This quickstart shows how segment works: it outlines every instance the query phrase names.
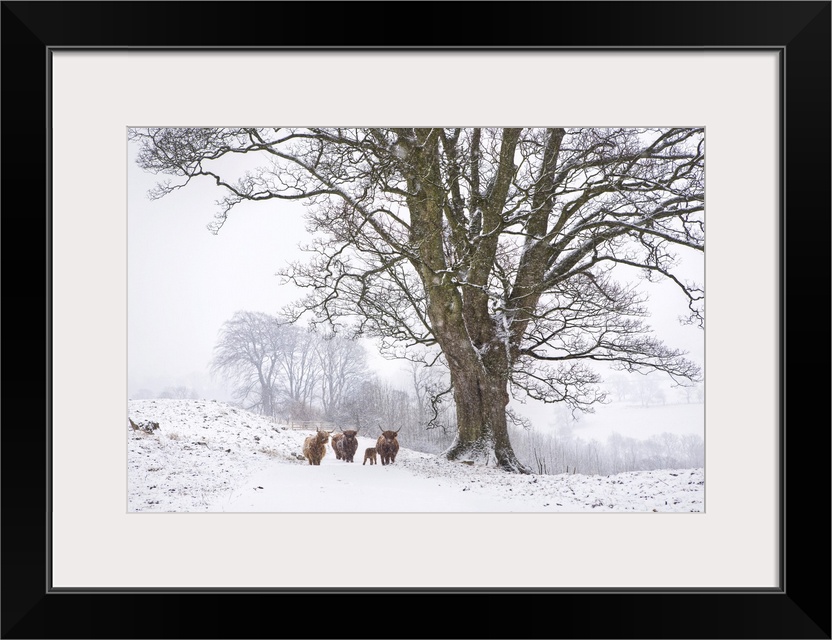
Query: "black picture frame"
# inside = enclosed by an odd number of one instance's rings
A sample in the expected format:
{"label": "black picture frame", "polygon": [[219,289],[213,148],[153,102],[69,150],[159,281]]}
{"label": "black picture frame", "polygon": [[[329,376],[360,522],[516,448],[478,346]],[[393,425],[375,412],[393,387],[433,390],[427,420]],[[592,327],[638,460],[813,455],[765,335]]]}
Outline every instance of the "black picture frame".
{"label": "black picture frame", "polygon": [[[830,417],[829,412],[830,168],[830,2],[565,2],[403,3],[231,2],[2,2],[2,266],[2,481],[0,505],[2,512],[2,638],[188,638],[279,637],[290,634],[285,619],[312,621],[307,637],[830,638]],[[50,390],[49,222],[50,208],[49,92],[50,52],[63,48],[122,49],[129,47],[203,49],[217,48],[461,48],[473,50],[542,48],[619,49],[778,50],[784,82],[781,95],[781,306],[780,314],[781,532],[780,587],[775,589],[575,590],[346,590],[266,591],[201,590],[55,591],[48,574]],[[388,604],[396,611],[391,627],[362,616]],[[355,613],[346,625],[328,612],[339,602]]]}

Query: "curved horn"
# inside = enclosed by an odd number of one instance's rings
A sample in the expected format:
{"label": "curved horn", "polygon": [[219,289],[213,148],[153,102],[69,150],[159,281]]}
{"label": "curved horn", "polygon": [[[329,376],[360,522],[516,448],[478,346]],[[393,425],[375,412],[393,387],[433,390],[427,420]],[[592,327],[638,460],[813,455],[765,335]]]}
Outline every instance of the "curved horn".
{"label": "curved horn", "polygon": [[395,433],[397,433],[401,430],[401,426],[398,431],[397,429]]}
{"label": "curved horn", "polygon": [[379,428],[382,433],[384,433],[384,431],[382,427],[380,426],[382,425],[378,425]]}

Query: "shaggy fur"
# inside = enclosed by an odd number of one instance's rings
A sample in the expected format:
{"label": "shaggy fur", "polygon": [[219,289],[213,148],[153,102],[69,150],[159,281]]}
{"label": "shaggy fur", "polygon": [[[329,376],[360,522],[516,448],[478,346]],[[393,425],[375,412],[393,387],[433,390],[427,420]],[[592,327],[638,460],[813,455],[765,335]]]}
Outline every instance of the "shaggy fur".
{"label": "shaggy fur", "polygon": [[354,462],[354,457],[358,447],[357,434],[359,430],[346,430],[341,433],[335,434],[332,438],[332,446],[337,458],[350,463]]}
{"label": "shaggy fur", "polygon": [[310,436],[305,439],[303,447],[303,453],[311,465],[320,465],[321,461],[325,456],[326,450],[326,445],[329,440],[330,432],[324,431],[318,431],[314,436]]}
{"label": "shaggy fur", "polygon": [[332,436],[331,441],[331,446],[335,454],[337,460],[342,460],[342,454],[339,448],[339,442],[343,439],[344,435],[343,433],[337,433]]}
{"label": "shaggy fur", "polygon": [[377,464],[377,452],[376,448],[365,448],[364,461],[362,466],[369,460],[371,465]]}
{"label": "shaggy fur", "polygon": [[382,431],[382,435],[377,439],[376,447],[378,454],[381,459],[381,464],[385,465],[393,463],[399,450],[399,444],[397,440],[397,435],[398,431],[386,430],[388,431]]}

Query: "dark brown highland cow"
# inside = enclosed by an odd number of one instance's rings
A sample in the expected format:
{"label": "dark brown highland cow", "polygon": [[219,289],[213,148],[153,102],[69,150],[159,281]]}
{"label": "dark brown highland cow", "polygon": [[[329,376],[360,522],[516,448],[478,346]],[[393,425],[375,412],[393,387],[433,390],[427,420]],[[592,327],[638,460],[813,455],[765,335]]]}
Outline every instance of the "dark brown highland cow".
{"label": "dark brown highland cow", "polygon": [[382,430],[382,434],[378,439],[376,445],[377,452],[381,460],[381,464],[385,465],[393,463],[399,450],[399,444],[397,440],[397,434],[400,429],[396,431],[388,430]]}
{"label": "dark brown highland cow", "polygon": [[329,432],[325,431],[317,431],[315,435],[307,437],[304,442],[303,449],[303,453],[311,465],[320,465],[321,461],[325,456],[326,450],[326,445],[329,441],[329,437],[332,432]]}
{"label": "dark brown highland cow", "polygon": [[342,430],[340,434],[335,434],[332,438],[332,447],[338,460],[343,460],[350,463],[354,462],[354,457],[358,447],[357,435],[360,430]]}
{"label": "dark brown highland cow", "polygon": [[365,448],[364,461],[362,466],[369,460],[371,465],[377,464],[377,448]]}

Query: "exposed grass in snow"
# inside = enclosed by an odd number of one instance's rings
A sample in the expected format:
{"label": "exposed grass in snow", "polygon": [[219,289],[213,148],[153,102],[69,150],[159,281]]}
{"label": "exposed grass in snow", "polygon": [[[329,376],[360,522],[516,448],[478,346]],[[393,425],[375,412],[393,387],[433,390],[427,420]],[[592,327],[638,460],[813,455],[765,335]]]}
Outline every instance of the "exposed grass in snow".
{"label": "exposed grass in snow", "polygon": [[621,473],[613,476],[567,475],[514,475],[492,468],[455,462],[407,449],[405,441],[394,465],[362,465],[364,448],[375,445],[375,434],[359,437],[359,448],[352,465],[336,459],[329,444],[321,466],[310,466],[301,456],[303,439],[311,432],[285,430],[266,419],[219,402],[199,400],[138,400],[128,403],[129,417],[135,422],[153,420],[161,427],[152,433],[137,432],[128,425],[128,511],[185,512],[492,512],[704,512],[704,473],[702,468]]}
{"label": "exposed grass in snow", "polygon": [[129,402],[129,417],[136,422],[151,420],[160,423],[160,428],[151,435],[128,427],[128,511],[202,511],[221,494],[237,487],[251,474],[271,462],[300,463],[294,456],[300,452],[295,438],[291,437],[264,418],[215,401],[171,400],[137,400]]}

